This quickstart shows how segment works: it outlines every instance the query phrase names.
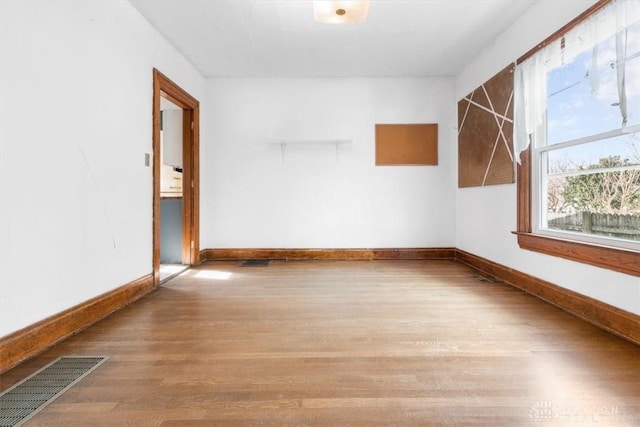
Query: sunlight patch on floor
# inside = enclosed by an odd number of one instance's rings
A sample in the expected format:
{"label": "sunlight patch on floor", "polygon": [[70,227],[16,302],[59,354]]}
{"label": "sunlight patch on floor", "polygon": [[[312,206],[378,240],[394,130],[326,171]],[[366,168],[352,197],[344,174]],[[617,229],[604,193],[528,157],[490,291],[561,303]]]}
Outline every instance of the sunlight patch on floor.
{"label": "sunlight patch on floor", "polygon": [[227,280],[231,277],[233,273],[225,271],[215,270],[204,270],[197,272],[194,276],[195,278],[204,279],[223,280]]}

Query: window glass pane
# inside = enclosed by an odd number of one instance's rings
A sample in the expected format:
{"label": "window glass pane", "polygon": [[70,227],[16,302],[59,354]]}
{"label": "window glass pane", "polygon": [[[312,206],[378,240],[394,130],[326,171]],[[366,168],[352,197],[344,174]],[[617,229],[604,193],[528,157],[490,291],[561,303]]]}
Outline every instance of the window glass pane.
{"label": "window glass pane", "polygon": [[634,241],[640,241],[640,133],[636,133],[566,148],[554,150],[542,154],[541,158],[547,166],[548,174],[543,175],[543,195],[546,201],[541,223],[542,227],[547,229],[574,232]]}
{"label": "window glass pane", "polygon": [[620,47],[624,54],[618,62],[616,51],[616,36],[612,37],[599,44],[595,49],[584,52],[569,63],[548,73],[547,78],[548,101],[547,110],[547,145],[562,142],[621,128],[623,124],[624,103],[620,98],[618,82],[624,75],[626,98],[626,126],[640,124],[640,23],[636,23],[628,28],[619,39]]}
{"label": "window glass pane", "polygon": [[631,134],[625,134],[612,138],[592,142],[566,148],[553,150],[548,152],[548,174],[560,174],[586,170],[634,165],[640,165],[640,133],[636,132]]}
{"label": "window glass pane", "polygon": [[[582,199],[582,203],[591,198],[589,188],[596,186],[603,186],[605,182],[616,182],[621,180],[619,174],[627,174],[626,181],[633,172],[628,171],[615,173],[603,173],[573,177],[579,184],[568,198],[565,190],[572,185],[570,177],[555,177],[547,180],[547,208],[542,223],[542,228],[551,230],[575,232],[595,236],[606,236],[606,237],[640,242],[640,214],[637,207],[631,208],[632,212],[618,213],[614,210],[607,212],[601,209],[596,197],[595,208],[583,204],[577,206],[570,196],[576,196]],[[640,173],[636,170],[636,177],[640,177]],[[617,201],[611,204],[616,205]]]}

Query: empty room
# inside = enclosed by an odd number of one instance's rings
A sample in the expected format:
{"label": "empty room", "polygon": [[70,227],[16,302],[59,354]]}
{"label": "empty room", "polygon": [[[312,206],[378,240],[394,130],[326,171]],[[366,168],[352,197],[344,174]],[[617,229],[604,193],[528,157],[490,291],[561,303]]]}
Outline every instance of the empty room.
{"label": "empty room", "polygon": [[640,426],[640,0],[201,0],[0,0],[0,426],[231,426],[235,425],[374,426]]}

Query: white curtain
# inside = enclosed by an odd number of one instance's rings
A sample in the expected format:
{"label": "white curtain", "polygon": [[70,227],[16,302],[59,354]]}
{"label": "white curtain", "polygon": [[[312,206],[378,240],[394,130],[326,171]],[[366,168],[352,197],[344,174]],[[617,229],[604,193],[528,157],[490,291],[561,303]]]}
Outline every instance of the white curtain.
{"label": "white curtain", "polygon": [[[542,125],[546,109],[547,91],[546,75],[551,70],[571,61],[582,52],[592,49],[592,62],[589,73],[593,93],[597,93],[599,85],[597,65],[598,55],[597,44],[618,33],[617,39],[622,39],[621,33],[628,26],[640,21],[640,0],[615,0],[609,5],[579,24],[564,35],[564,47],[561,49],[561,37],[545,46],[528,59],[517,65],[515,73],[514,92],[514,134],[514,149],[518,163],[520,159],[519,154],[528,148],[530,140],[537,127]],[[626,102],[624,74],[625,50],[620,47],[617,52],[618,91],[620,95],[620,104],[623,127],[626,122]]]}
{"label": "white curtain", "polygon": [[561,64],[561,43],[558,39],[548,44],[534,55],[516,67],[514,86],[514,126],[515,131],[514,148],[518,162],[520,161],[519,154],[528,148],[530,138],[538,127],[542,125],[546,109],[547,89],[546,72]]}

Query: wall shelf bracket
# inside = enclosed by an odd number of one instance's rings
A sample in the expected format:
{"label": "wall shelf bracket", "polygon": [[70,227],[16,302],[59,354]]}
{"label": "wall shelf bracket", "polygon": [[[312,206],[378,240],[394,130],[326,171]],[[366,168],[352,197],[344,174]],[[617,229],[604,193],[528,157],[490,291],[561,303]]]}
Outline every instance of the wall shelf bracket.
{"label": "wall shelf bracket", "polygon": [[281,150],[281,159],[283,163],[285,160],[287,146],[300,146],[323,145],[334,145],[336,157],[336,161],[338,162],[339,146],[351,143],[352,139],[299,139],[277,138],[273,138],[268,141],[268,144],[276,144],[280,146]]}

